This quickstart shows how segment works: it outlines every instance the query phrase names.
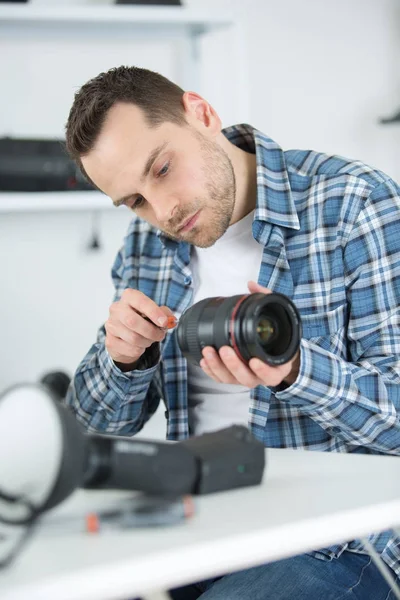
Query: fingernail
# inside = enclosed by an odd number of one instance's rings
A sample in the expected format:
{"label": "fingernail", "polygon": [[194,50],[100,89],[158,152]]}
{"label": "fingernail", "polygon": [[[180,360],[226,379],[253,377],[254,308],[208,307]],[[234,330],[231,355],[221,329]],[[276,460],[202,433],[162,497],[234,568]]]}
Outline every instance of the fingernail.
{"label": "fingernail", "polygon": [[169,319],[165,316],[158,318],[157,323],[161,326],[165,326],[167,324],[168,320]]}

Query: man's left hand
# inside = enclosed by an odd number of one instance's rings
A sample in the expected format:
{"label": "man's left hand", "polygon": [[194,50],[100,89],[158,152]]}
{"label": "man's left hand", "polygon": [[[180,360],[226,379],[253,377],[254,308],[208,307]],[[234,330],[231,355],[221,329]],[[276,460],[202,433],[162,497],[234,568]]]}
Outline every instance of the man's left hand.
{"label": "man's left hand", "polygon": [[[283,382],[289,385],[295,381],[299,373],[300,361],[300,355],[299,350],[292,360],[282,365],[276,366],[270,366],[257,358],[253,358],[246,364],[239,358],[234,349],[228,346],[223,346],[218,351],[208,345],[203,350],[203,358],[200,363],[201,367],[206,374],[217,382],[241,385],[251,388],[261,385],[272,387],[277,386]],[[248,286],[250,293],[271,293],[271,290],[260,285],[253,281],[249,281]]]}

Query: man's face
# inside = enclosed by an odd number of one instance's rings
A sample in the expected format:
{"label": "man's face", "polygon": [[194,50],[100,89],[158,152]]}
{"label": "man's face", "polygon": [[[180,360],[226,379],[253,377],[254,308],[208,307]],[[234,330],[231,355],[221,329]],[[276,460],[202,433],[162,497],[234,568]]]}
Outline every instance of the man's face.
{"label": "man's face", "polygon": [[232,164],[227,154],[211,135],[204,134],[193,117],[185,127],[166,122],[155,128],[150,128],[141,110],[133,104],[118,103],[110,110],[94,149],[82,159],[83,166],[94,183],[117,204],[124,203],[142,218],[174,239],[186,241],[200,247],[209,247],[222,236],[230,224],[235,202],[235,179]]}

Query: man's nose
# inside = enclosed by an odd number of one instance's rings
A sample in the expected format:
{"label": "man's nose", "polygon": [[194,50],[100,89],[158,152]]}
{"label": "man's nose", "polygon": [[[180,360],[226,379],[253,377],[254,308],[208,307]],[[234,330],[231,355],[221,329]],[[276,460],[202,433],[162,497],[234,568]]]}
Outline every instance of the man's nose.
{"label": "man's nose", "polygon": [[158,222],[161,224],[167,224],[173,219],[178,206],[178,200],[174,197],[163,197],[159,198],[153,202],[153,209]]}

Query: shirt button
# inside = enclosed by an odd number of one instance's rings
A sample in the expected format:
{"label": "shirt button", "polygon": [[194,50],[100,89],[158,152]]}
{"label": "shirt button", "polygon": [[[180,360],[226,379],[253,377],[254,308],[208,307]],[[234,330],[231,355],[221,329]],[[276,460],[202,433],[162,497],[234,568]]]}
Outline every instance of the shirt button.
{"label": "shirt button", "polygon": [[190,277],[185,277],[184,282],[185,285],[187,286],[191,284],[192,280]]}

